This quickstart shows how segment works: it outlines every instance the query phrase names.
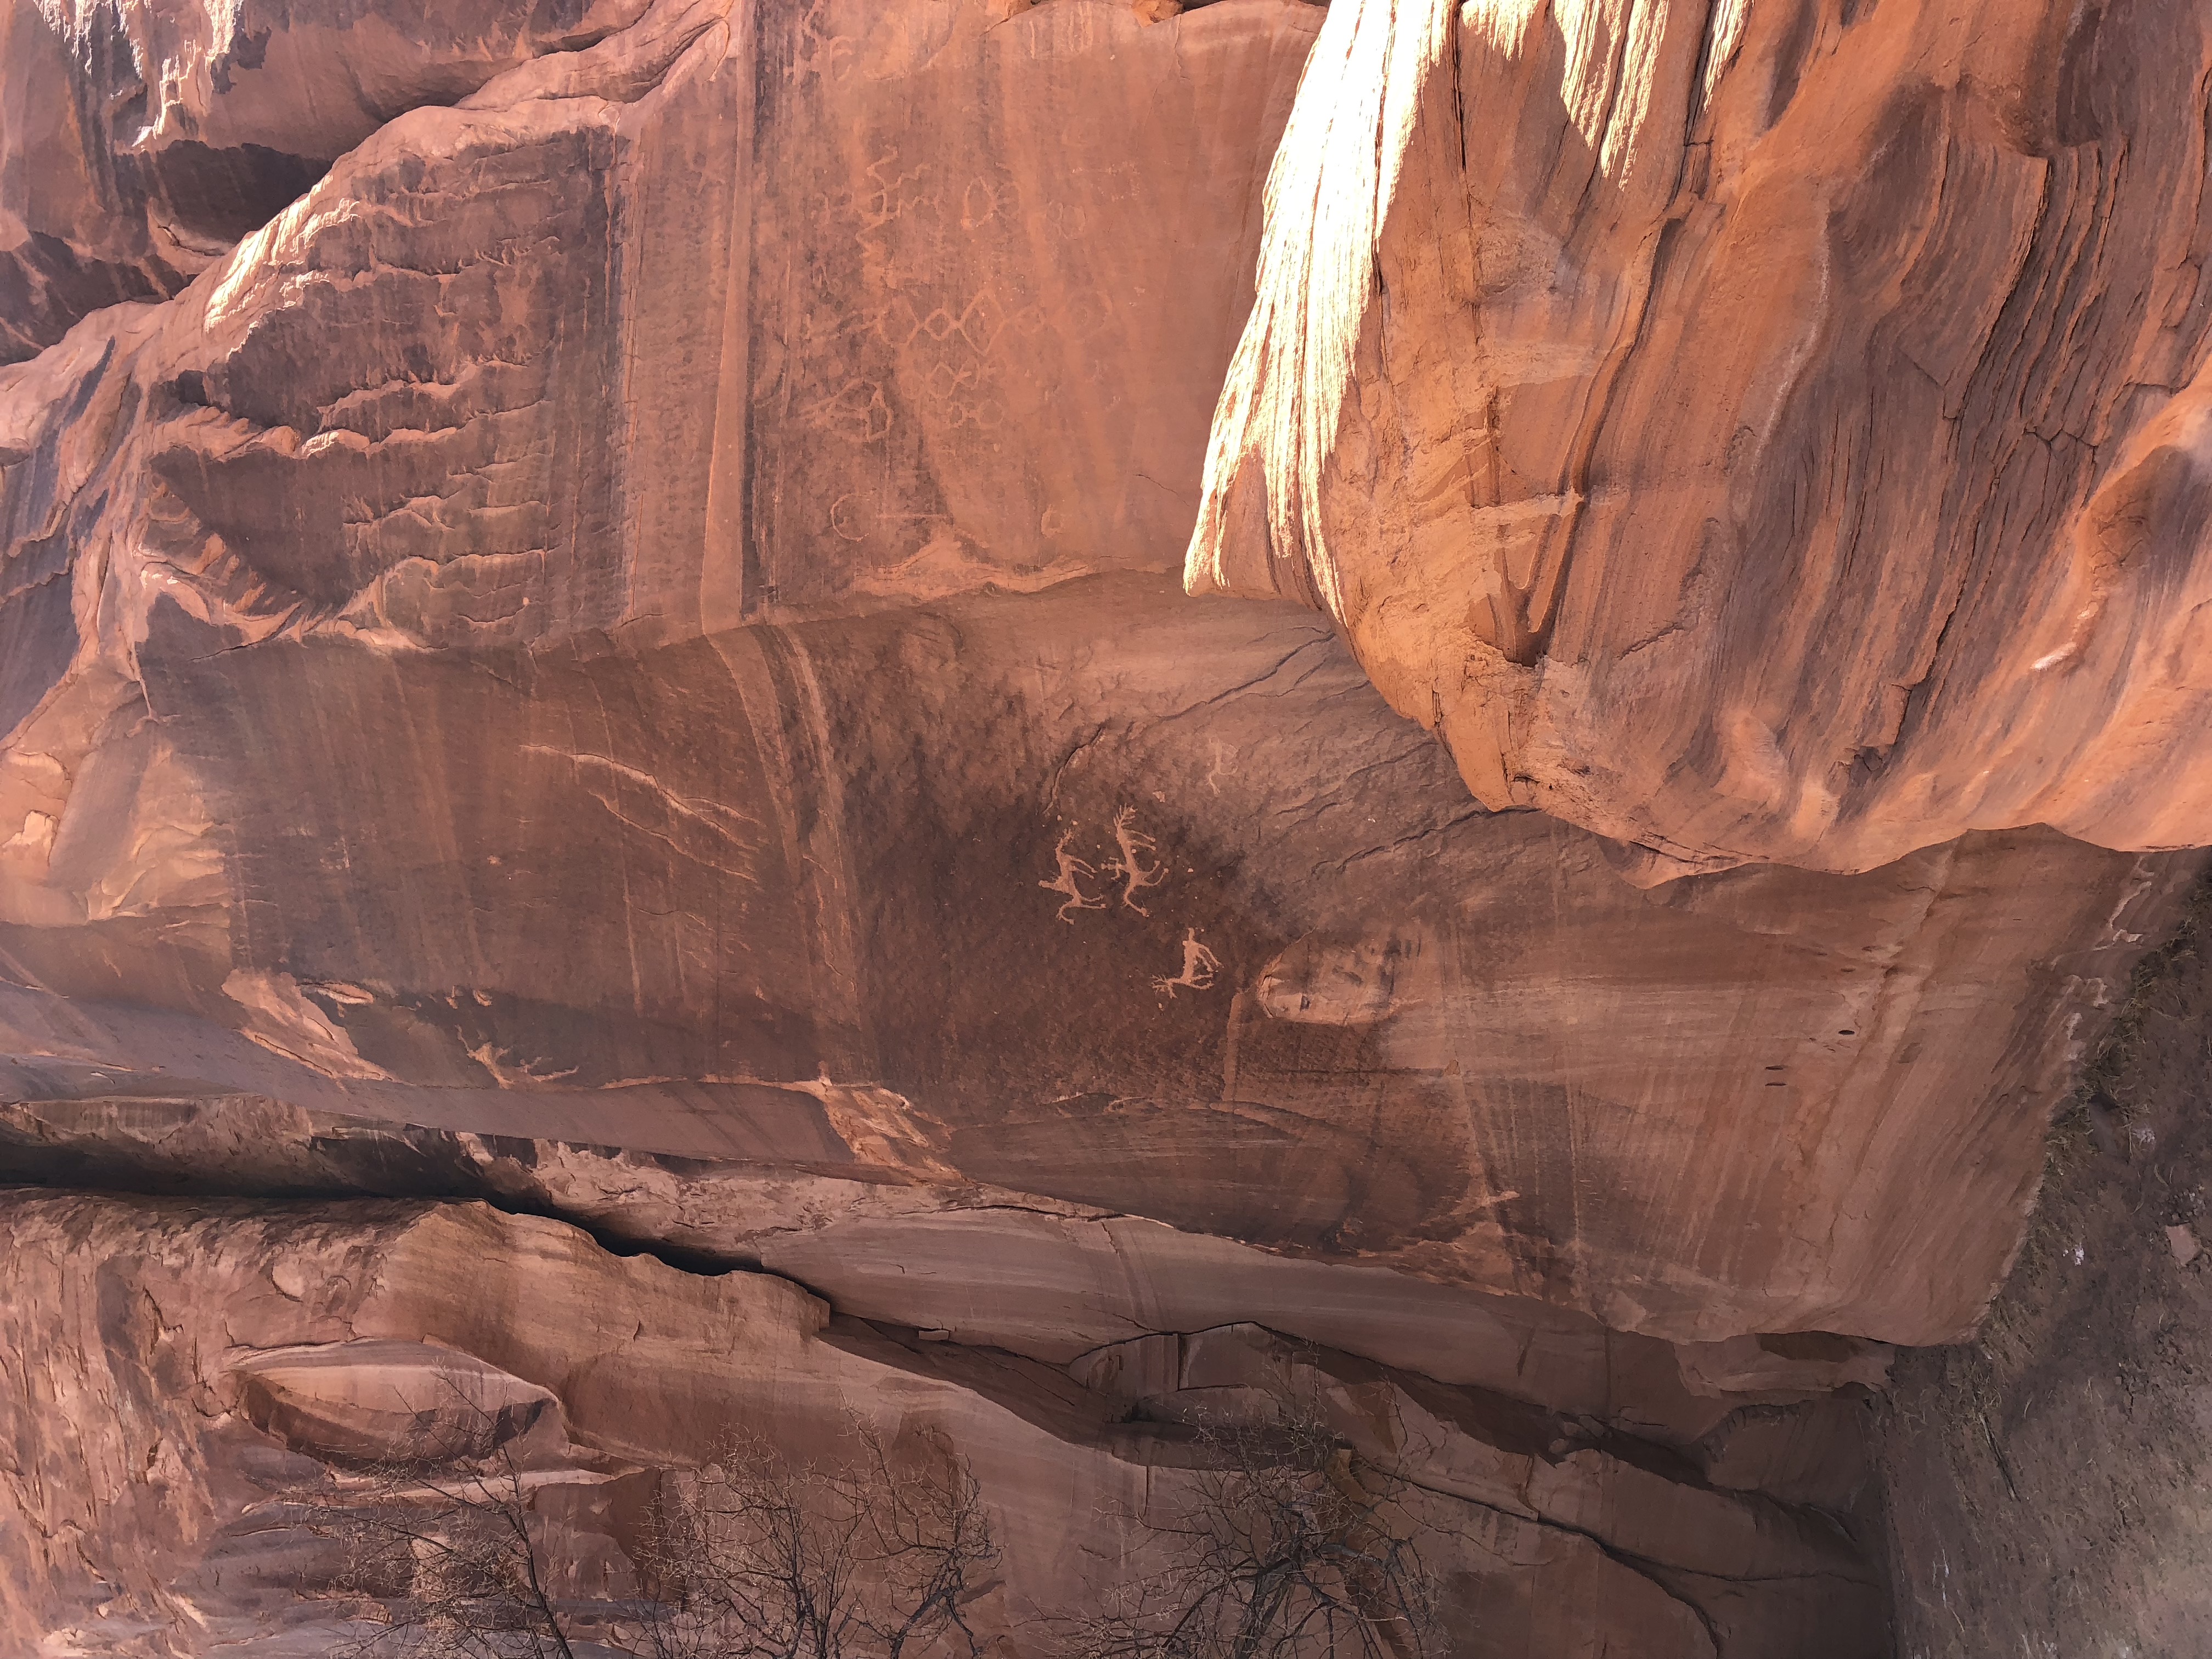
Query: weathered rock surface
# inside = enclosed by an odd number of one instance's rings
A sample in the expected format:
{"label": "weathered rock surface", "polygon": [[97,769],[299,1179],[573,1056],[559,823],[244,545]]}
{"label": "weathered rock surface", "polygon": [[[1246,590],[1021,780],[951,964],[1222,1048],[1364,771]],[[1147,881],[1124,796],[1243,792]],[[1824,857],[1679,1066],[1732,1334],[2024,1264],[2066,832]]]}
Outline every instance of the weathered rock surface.
{"label": "weathered rock surface", "polygon": [[1900,1651],[1955,1659],[2006,1650],[2193,1654],[2212,1644],[2212,1514],[2205,1507],[2207,1370],[2212,1368],[2212,1078],[2206,1063],[2212,1024],[2212,966],[2205,894],[2185,928],[2142,969],[2112,1037],[2088,1068],[2087,1086],[2053,1129],[2051,1170],[2019,1261],[1973,1344],[1905,1356],[1877,1437]]}
{"label": "weathered rock surface", "polygon": [[1305,599],[1337,617],[1392,706],[1443,734],[1474,794],[1493,807],[1532,804],[1640,849],[1645,879],[1765,860],[1865,871],[1966,831],[2042,823],[2112,848],[2187,847],[2212,839],[2202,620],[2212,573],[2212,296],[2206,114],[2212,19],[2202,5],[1556,0],[1553,4],[1366,0],[1334,7],[1276,164],[1259,301],[1224,398],[1188,575],[1193,589]]}
{"label": "weathered rock surface", "polygon": [[[148,713],[79,770],[34,899],[52,918],[0,927],[20,993],[1,1007],[11,1051],[78,1062],[69,1093],[252,1094],[382,1121],[758,1162],[946,1195],[979,1186],[1150,1219],[1302,1257],[1394,1266],[1441,1282],[1538,1297],[1674,1341],[1808,1328],[1917,1342],[1964,1331],[2002,1266],[2040,1164],[2040,1102],[2059,1085],[2070,1035],[2179,875],[2042,834],[1977,839],[1852,881],[1772,867],[1643,893],[1620,881],[1600,842],[1551,819],[1471,809],[1433,745],[1389,716],[1327,634],[1289,611],[1179,601],[1159,578],[1127,576],[842,622],[757,625],[667,646],[396,653],[349,639],[273,639],[248,647],[164,605],[136,653]],[[112,910],[88,888],[125,880],[82,837],[131,822],[100,804],[102,771],[136,792],[142,879]],[[943,1229],[912,1215],[851,1222],[893,1263]]]}
{"label": "weathered rock surface", "polygon": [[573,50],[637,21],[647,0],[556,0],[556,4],[355,5],[338,0],[258,0],[213,8],[192,0],[99,0],[63,7],[14,0],[0,11],[0,362],[33,356],[88,313],[117,302],[167,297],[290,202],[340,155],[410,108],[454,102],[505,70],[548,51]]}
{"label": "weathered rock surface", "polygon": [[12,1195],[0,1275],[6,1640],[109,1651],[325,1651],[330,1572],[284,1496],[401,1434],[419,1389],[459,1369],[545,1474],[579,1583],[627,1571],[610,1486],[699,1460],[740,1415],[828,1446],[845,1417],[940,1428],[975,1466],[1010,1540],[1000,1626],[1087,1589],[1103,1516],[1188,1477],[1192,1417],[1309,1399],[1452,1518],[1455,1626],[1517,1654],[1873,1655],[1883,1644],[1858,1437],[1890,1348],[1970,1333],[2019,1242],[2053,1100],[2199,868],[2191,744],[2203,337],[2201,20],[2151,3],[2063,20],[1865,9],[1117,0],[612,0],[568,8],[38,7],[0,25],[0,1179],[170,1196]]}
{"label": "weathered rock surface", "polygon": [[788,1282],[760,1274],[692,1276],[645,1257],[616,1259],[563,1224],[466,1206],[350,1203],[301,1210],[16,1193],[0,1197],[13,1248],[0,1268],[8,1388],[0,1401],[0,1570],[9,1574],[4,1640],[18,1650],[310,1652],[337,1634],[352,1604],[329,1597],[334,1563],[301,1507],[344,1497],[349,1468],[453,1395],[484,1408],[472,1422],[521,1449],[559,1571],[572,1559],[620,1577],[625,1504],[581,1499],[709,1459],[742,1424],[823,1452],[871,1424],[891,1444],[932,1429],[974,1466],[1006,1553],[976,1611],[993,1636],[1021,1632],[1085,1583],[1086,1561],[1115,1559],[1124,1518],[1169,1510],[1205,1452],[1174,1425],[1192,1409],[1258,1383],[1269,1400],[1310,1397],[1436,1512],[1456,1628],[1486,1632],[1522,1654],[1757,1655],[1798,1642],[1804,1608],[1829,1620],[1825,1653],[1880,1651],[1881,1594],[1846,1537],[1822,1515],[1712,1488],[1563,1417],[1291,1345],[1249,1326],[1150,1340],[1182,1346],[1166,1395],[1140,1410],[1124,1350],[1108,1350],[1064,1372],[1000,1353],[925,1342],[842,1317]]}
{"label": "weathered rock surface", "polygon": [[[392,1128],[258,1099],[145,1099],[18,1103],[0,1117],[0,1159],[10,1172],[55,1185],[155,1193],[206,1190],[281,1199],[362,1194],[483,1195],[511,1208],[574,1217],[606,1241],[696,1263],[759,1265],[806,1284],[843,1310],[1059,1364],[1145,1334],[1254,1321],[1291,1336],[1358,1352],[1399,1368],[1614,1425],[1644,1439],[1688,1450],[1746,1409],[1823,1399],[1853,1384],[1881,1387],[1890,1359],[1884,1346],[1828,1335],[1794,1358],[1790,1337],[1679,1345],[1613,1330],[1589,1316],[1527,1297],[1486,1295],[1375,1267],[1291,1259],[1146,1219],[986,1188],[933,1190],[831,1173],[468,1133]],[[1716,1378],[1711,1358],[1742,1346],[1760,1363]]]}

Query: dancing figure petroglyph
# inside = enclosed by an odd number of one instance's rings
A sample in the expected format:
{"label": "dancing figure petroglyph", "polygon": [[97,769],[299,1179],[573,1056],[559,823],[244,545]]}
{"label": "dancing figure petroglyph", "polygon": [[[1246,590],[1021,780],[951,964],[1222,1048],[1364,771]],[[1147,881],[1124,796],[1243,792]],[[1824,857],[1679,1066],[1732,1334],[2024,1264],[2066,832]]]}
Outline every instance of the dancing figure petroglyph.
{"label": "dancing figure petroglyph", "polygon": [[1181,975],[1174,978],[1159,978],[1153,981],[1154,987],[1173,999],[1177,988],[1204,989],[1211,988],[1221,965],[1212,952],[1197,939],[1197,928],[1187,929],[1182,945],[1183,961]]}
{"label": "dancing figure petroglyph", "polygon": [[1063,833],[1055,847],[1056,873],[1053,879],[1037,883],[1041,888],[1066,896],[1057,913],[1057,919],[1073,924],[1073,911],[1083,909],[1098,909],[1105,908],[1105,898],[1089,896],[1082,888],[1077,877],[1097,875],[1095,866],[1067,851],[1067,845],[1076,831],[1072,828]]}
{"label": "dancing figure petroglyph", "polygon": [[1146,889],[1159,885],[1167,873],[1164,861],[1146,867],[1144,855],[1157,850],[1154,840],[1133,828],[1133,809],[1124,807],[1117,813],[1113,826],[1119,853],[1117,859],[1103,866],[1103,873],[1121,877],[1125,884],[1121,897],[1121,903],[1141,915],[1150,915],[1149,910],[1135,902],[1135,894]]}

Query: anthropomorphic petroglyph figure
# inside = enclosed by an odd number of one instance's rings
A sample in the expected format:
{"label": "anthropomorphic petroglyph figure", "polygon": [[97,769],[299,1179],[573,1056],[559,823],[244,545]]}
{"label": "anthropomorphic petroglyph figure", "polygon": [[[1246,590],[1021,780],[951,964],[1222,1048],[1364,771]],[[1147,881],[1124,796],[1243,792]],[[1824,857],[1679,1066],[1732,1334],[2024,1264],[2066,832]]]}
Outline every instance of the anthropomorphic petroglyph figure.
{"label": "anthropomorphic petroglyph figure", "polygon": [[1175,978],[1159,978],[1153,981],[1155,988],[1172,998],[1178,988],[1204,989],[1212,986],[1221,964],[1212,952],[1197,939],[1197,930],[1194,927],[1187,930],[1182,945],[1183,959],[1182,973]]}
{"label": "anthropomorphic petroglyph figure", "polygon": [[1056,918],[1073,925],[1073,910],[1097,909],[1105,908],[1104,896],[1092,897],[1083,890],[1078,879],[1079,876],[1091,876],[1098,873],[1092,865],[1067,851],[1068,843],[1076,831],[1072,828],[1063,833],[1055,847],[1056,873],[1053,879],[1037,883],[1042,889],[1065,896],[1065,902],[1060,906]]}
{"label": "anthropomorphic petroglyph figure", "polygon": [[1121,878],[1125,883],[1120,902],[1140,915],[1150,915],[1149,910],[1134,901],[1137,892],[1160,884],[1167,872],[1164,861],[1146,866],[1144,855],[1157,850],[1154,840],[1133,828],[1133,809],[1125,807],[1117,812],[1113,827],[1120,854],[1116,860],[1103,867],[1105,873]]}
{"label": "anthropomorphic petroglyph figure", "polygon": [[1228,746],[1218,738],[1212,741],[1212,763],[1204,781],[1217,796],[1220,792],[1218,781],[1231,755]]}

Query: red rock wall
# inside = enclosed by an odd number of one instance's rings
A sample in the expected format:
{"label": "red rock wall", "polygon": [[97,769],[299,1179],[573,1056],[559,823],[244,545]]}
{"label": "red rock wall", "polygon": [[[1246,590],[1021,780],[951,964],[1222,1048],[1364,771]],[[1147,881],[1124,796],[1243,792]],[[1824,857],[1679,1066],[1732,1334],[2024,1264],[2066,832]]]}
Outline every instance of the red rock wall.
{"label": "red rock wall", "polygon": [[1334,7],[1274,170],[1259,300],[1223,400],[1188,578],[1194,590],[1307,598],[1338,618],[1392,706],[1443,735],[1475,795],[1494,808],[1532,805],[1638,848],[1645,880],[1758,860],[1862,872],[1964,832],[2041,823],[2115,848],[2191,847],[2207,839],[2197,622],[2212,557],[2205,416],[2212,293],[2198,278],[2212,235],[2203,109],[2212,29],[2201,6],[1786,3],[1363,3]]}
{"label": "red rock wall", "polygon": [[[571,1450],[665,1469],[704,1455],[737,1398],[666,1381],[740,1350],[745,1397],[798,1444],[831,1402],[951,1422],[1023,1544],[994,1618],[1085,1589],[1069,1505],[1166,1476],[1158,1436],[1209,1400],[1326,1385],[1423,1402],[1443,1445],[1424,1488],[1489,1517],[1455,1618],[1529,1654],[1879,1652],[1878,1594],[1839,1530],[1863,1494],[1850,1448],[1888,1349],[1970,1333],[2018,1243],[2053,1103],[2200,868],[2189,769],[2198,455],[2204,28],[2189,8],[1934,9],[961,0],[660,4],[475,15],[282,9],[8,11],[0,44],[0,1176],[79,1192],[9,1200],[18,1485],[0,1522],[15,1638],[185,1650],[261,1629],[325,1578],[280,1551],[222,1582],[276,1487],[329,1464],[282,1425],[371,1433],[392,1352],[307,1363],[303,1344],[446,1342],[565,1422]],[[666,1304],[668,1349],[630,1358],[580,1310]],[[463,1236],[368,1316],[357,1263]],[[780,1297],[840,1322],[730,1335],[733,1309]],[[702,1273],[601,1253],[584,1235],[459,1204],[564,1217]],[[494,1294],[470,1250],[531,1256]]]}

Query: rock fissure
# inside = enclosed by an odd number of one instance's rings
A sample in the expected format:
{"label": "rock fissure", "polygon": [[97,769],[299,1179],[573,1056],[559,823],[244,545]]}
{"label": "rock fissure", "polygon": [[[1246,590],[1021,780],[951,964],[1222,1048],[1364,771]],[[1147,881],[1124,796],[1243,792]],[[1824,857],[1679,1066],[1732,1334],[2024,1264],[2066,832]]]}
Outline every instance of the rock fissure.
{"label": "rock fissure", "polygon": [[[1721,0],[878,0],[365,3],[104,0],[68,18],[0,0],[0,1646],[128,1657],[331,1641],[325,1546],[285,1523],[284,1496],[403,1443],[422,1388],[462,1371],[513,1406],[556,1577],[605,1601],[635,1577],[631,1509],[739,1425],[831,1460],[855,1423],[926,1435],[969,1466],[1006,1553],[976,1628],[1018,1659],[1042,1610],[1111,1600],[1150,1504],[1190,1495],[1212,1421],[1263,1426],[1310,1409],[1449,1538],[1439,1641],[1544,1658],[1879,1659],[1995,1602],[1893,1551],[1899,1629],[1887,1629],[1875,1442],[1900,1536],[2002,1578],[1947,1515],[1869,1399],[1959,1363],[1896,1351],[1985,1333],[1972,1412],[1945,1459],[1969,1505],[2147,1501],[2124,1478],[2057,1463],[2000,1284],[2056,1285],[2102,1244],[2043,1135],[2102,1031],[2156,1045],[2124,989],[2198,878],[2212,677],[2212,291],[2204,285],[2212,20],[2174,0],[2059,16],[2053,0],[1771,9]],[[2105,1066],[2082,1131],[2158,1193],[2149,1261],[2186,1277],[2199,1257],[2185,1121],[2142,1109]],[[2085,1424],[2154,1415],[2178,1315],[2082,1396]],[[2196,1603],[2150,1589],[2139,1651],[2201,1648]],[[2075,1242],[2021,1244],[2035,1200]]]}

